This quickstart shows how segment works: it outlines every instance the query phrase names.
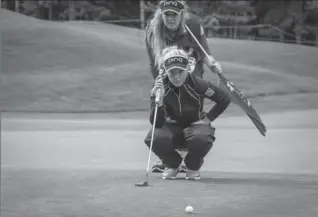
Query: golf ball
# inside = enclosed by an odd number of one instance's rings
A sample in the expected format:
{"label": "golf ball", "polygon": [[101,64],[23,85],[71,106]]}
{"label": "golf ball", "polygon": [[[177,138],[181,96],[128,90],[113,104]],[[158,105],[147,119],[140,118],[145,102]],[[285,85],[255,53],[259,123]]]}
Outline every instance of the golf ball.
{"label": "golf ball", "polygon": [[188,213],[193,213],[193,211],[194,211],[192,206],[188,206],[185,208],[185,212]]}

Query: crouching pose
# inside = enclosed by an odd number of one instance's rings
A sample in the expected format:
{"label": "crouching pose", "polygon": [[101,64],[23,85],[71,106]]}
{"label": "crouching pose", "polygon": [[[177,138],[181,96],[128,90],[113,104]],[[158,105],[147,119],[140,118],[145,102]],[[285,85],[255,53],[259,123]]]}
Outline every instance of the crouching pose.
{"label": "crouching pose", "polygon": [[[158,75],[151,93],[151,103],[150,122],[154,125],[155,101],[155,94],[158,88],[161,90],[161,97],[159,101],[152,151],[162,160],[166,167],[163,173],[163,179],[175,179],[180,170],[180,166],[182,159],[177,149],[187,149],[188,153],[184,159],[184,162],[187,168],[186,179],[201,179],[199,171],[204,161],[205,156],[209,153],[215,139],[215,128],[210,124],[230,105],[230,98],[226,92],[211,83],[189,73],[191,67],[189,63],[189,56],[185,51],[173,46],[165,49],[162,54],[160,63],[165,73]],[[215,104],[209,112],[205,113],[203,107],[205,97],[215,102]],[[146,146],[150,147],[152,130],[150,130],[145,139]]]}

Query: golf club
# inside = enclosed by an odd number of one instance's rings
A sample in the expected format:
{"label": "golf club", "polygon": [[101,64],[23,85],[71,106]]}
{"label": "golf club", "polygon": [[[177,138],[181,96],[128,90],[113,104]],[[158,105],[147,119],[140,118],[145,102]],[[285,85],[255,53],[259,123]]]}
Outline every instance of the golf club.
{"label": "golf club", "polygon": [[[232,82],[225,78],[225,76],[220,73],[217,73],[218,82],[218,84],[220,79],[224,85],[228,88],[232,101],[236,102],[236,104],[240,106],[251,120],[262,135],[265,136],[266,131],[267,131],[266,127],[262,121],[260,117],[249,101],[244,95]],[[202,46],[195,36],[191,31],[187,25],[185,25],[186,30],[188,31],[191,36],[195,41],[205,55],[205,56],[211,60],[211,58],[206,51]]]}
{"label": "golf club", "polygon": [[188,31],[191,36],[195,41],[200,48],[201,50],[205,55],[205,56],[211,60],[211,59],[209,55],[206,51],[202,46],[198,40],[186,24],[185,23],[185,27],[187,31]]}
{"label": "golf club", "polygon": [[154,135],[155,128],[157,116],[158,107],[159,103],[161,90],[159,89],[156,90],[156,94],[155,105],[156,103],[154,118],[153,122],[152,131],[151,142],[149,150],[147,166],[145,176],[145,180],[143,182],[137,183],[134,185],[140,187],[144,187],[149,186],[148,179],[148,177],[150,162],[152,154],[152,150]]}

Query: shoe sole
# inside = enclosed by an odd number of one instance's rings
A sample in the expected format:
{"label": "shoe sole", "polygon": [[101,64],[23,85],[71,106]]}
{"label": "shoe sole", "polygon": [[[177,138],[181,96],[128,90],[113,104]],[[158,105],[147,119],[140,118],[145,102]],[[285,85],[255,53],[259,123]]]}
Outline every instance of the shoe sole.
{"label": "shoe sole", "polygon": [[192,178],[188,177],[185,177],[186,180],[201,180],[201,177],[192,177],[194,178],[190,177]]}
{"label": "shoe sole", "polygon": [[153,173],[160,173],[164,172],[164,169],[154,168],[152,170]]}
{"label": "shoe sole", "polygon": [[162,177],[163,180],[176,180],[178,178],[176,177]]}
{"label": "shoe sole", "polygon": [[185,170],[180,170],[179,174],[180,173],[187,173],[187,171]]}
{"label": "shoe sole", "polygon": [[[164,172],[164,170],[152,170],[152,173],[160,173]],[[183,170],[182,170],[178,173],[187,173],[187,171]]]}

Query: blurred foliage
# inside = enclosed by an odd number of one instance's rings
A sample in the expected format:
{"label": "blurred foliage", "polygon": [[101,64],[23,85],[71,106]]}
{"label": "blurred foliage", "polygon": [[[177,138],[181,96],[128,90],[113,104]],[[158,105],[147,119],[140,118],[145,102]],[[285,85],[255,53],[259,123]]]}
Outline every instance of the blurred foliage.
{"label": "blurred foliage", "polygon": [[[190,8],[191,12],[202,18],[202,22],[209,36],[218,36],[231,37],[250,36],[256,38],[262,37],[274,39],[281,37],[282,33],[276,29],[282,30],[285,39],[296,41],[296,35],[301,35],[302,39],[310,36],[313,41],[317,40],[318,35],[317,31],[318,21],[318,1],[312,0],[256,0],[226,1],[214,0],[206,1],[187,1]],[[2,7],[17,11],[24,14],[37,17],[41,19],[46,19],[58,21],[71,20],[91,20],[108,22],[116,20],[118,21],[123,20],[119,24],[132,27],[140,28],[140,13],[139,0],[113,0],[109,1],[105,0],[80,0],[76,1],[58,0],[49,0],[45,1],[39,0],[2,0]],[[145,16],[146,20],[150,18],[159,0],[153,0],[151,1],[145,1]],[[268,26],[273,26],[278,28],[268,28]],[[126,22],[124,20],[132,20]]]}

